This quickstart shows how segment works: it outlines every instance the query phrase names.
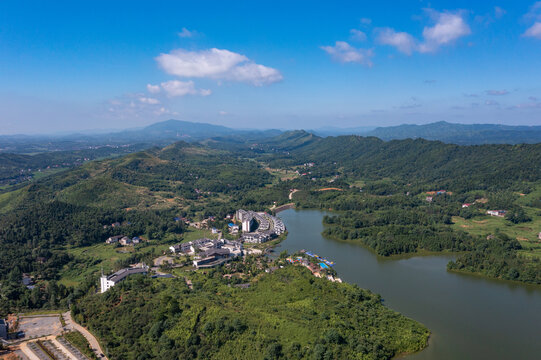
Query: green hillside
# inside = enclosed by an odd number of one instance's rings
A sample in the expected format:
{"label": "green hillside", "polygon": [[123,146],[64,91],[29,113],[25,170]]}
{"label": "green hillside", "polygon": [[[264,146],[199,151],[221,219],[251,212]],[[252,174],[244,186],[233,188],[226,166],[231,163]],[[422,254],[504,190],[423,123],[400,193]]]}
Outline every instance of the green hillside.
{"label": "green hillside", "polygon": [[87,324],[102,340],[114,358],[205,359],[267,359],[290,358],[367,359],[389,359],[398,354],[413,352],[423,349],[428,339],[428,330],[421,325],[383,306],[378,296],[352,285],[332,283],[326,280],[314,278],[307,270],[288,265],[272,274],[264,274],[257,280],[252,278],[252,286],[247,289],[233,287],[223,276],[222,269],[213,270],[209,275],[191,274],[195,290],[188,290],[183,279],[127,281],[104,295],[87,297],[73,310],[77,318]]}

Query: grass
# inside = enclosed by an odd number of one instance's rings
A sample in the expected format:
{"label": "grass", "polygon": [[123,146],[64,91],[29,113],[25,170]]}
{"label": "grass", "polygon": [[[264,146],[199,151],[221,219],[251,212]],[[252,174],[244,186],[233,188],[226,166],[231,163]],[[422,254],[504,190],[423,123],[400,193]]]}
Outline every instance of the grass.
{"label": "grass", "polygon": [[528,258],[536,258],[541,259],[541,242],[521,242],[523,249],[518,251],[519,254]]}
{"label": "grass", "polygon": [[476,217],[471,219],[466,219],[456,216],[452,219],[454,224],[452,225],[455,230],[463,230],[473,235],[484,236],[495,233],[497,231],[504,233],[518,240],[524,249],[519,251],[520,254],[530,257],[537,257],[541,259],[541,243],[538,238],[538,235],[541,230],[541,216],[538,215],[539,211],[538,209],[523,206],[524,209],[532,221],[518,224],[514,224],[504,218],[489,216]]}
{"label": "grass", "polygon": [[355,187],[360,189],[364,188],[365,184],[366,183],[362,180],[356,180],[351,182],[350,183],[350,187]]}
{"label": "grass", "polygon": [[0,194],[0,213],[3,213],[11,211],[20,201],[24,194],[23,193],[24,190],[22,188],[20,189]]}
{"label": "grass", "polygon": [[91,359],[97,359],[96,355],[91,349],[90,345],[84,336],[80,332],[76,331],[72,331],[64,334],[63,337],[70,343],[85,355]]}
{"label": "grass", "polygon": [[519,196],[518,201],[517,199],[516,203],[522,205],[526,205],[530,204],[535,201],[541,199],[541,186],[536,186],[534,190],[528,194],[524,196]]}
{"label": "grass", "polygon": [[279,179],[283,181],[291,180],[297,178],[298,176],[296,172],[292,170],[282,169],[275,169],[267,167],[264,169],[269,172],[275,179],[274,183],[277,183]]}
{"label": "grass", "polygon": [[38,310],[26,312],[19,314],[22,316],[29,316],[48,315],[60,315],[67,310],[63,309],[65,310],[59,309],[54,309],[52,310]]}
{"label": "grass", "polygon": [[212,234],[212,231],[208,229],[198,229],[191,227],[189,227],[183,235],[181,243],[182,242],[187,242],[195,240],[202,238],[216,239],[218,238],[218,234]]}
{"label": "grass", "polygon": [[103,267],[104,272],[109,272],[113,270],[113,266],[116,261],[120,259],[129,257],[134,248],[125,248],[130,252],[122,253],[116,251],[123,248],[117,248],[113,245],[103,243],[90,246],[73,248],[68,248],[66,252],[77,259],[77,265],[73,266],[65,266],[62,270],[60,283],[69,286],[74,286],[78,284],[83,280],[89,276],[95,275]]}

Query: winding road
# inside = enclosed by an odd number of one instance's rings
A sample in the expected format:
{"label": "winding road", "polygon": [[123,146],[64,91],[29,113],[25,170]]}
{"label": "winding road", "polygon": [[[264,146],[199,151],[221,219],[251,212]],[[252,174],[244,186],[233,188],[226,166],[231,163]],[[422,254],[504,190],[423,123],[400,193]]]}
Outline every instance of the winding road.
{"label": "winding road", "polygon": [[74,329],[78,331],[86,338],[90,345],[90,346],[95,353],[99,359],[103,359],[108,360],[98,341],[95,336],[86,329],[77,323],[72,319],[71,312],[67,311],[69,312],[64,313],[63,316],[66,322],[66,327],[69,328]]}

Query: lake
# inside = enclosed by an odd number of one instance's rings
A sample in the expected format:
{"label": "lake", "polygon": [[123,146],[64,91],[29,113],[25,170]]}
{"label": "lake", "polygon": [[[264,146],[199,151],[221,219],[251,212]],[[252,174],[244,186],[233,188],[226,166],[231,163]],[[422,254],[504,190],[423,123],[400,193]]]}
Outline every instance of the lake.
{"label": "lake", "polygon": [[324,238],[321,234],[323,230],[322,219],[325,213],[317,210],[298,210],[290,209],[279,213],[288,229],[288,237],[275,250],[279,252],[286,250],[291,253],[303,249],[310,250],[335,262],[335,269],[343,280],[382,295],[385,304],[395,310],[426,325],[432,332],[428,347],[421,352],[407,357],[409,359],[541,359],[541,287],[530,286],[447,272],[445,267],[453,256],[422,256],[403,259],[382,259],[362,246]]}

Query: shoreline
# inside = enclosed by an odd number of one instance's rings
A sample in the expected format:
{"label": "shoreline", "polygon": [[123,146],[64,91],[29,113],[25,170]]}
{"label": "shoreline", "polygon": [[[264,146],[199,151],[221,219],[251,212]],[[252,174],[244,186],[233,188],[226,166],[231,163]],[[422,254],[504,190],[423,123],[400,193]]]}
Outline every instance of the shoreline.
{"label": "shoreline", "polygon": [[[449,250],[437,251],[422,250],[412,253],[395,254],[387,256],[383,256],[376,253],[375,249],[368,246],[361,241],[353,240],[345,240],[323,235],[323,232],[321,236],[327,239],[339,242],[357,245],[362,247],[376,256],[378,261],[386,261],[408,259],[417,257],[434,256],[453,256],[455,257],[459,255],[468,253],[468,251],[453,251]],[[536,288],[541,288],[541,284],[530,283],[526,282],[491,277],[485,274],[454,269],[450,270],[446,268],[447,273],[448,272],[482,278],[488,280]],[[314,208],[304,208],[302,207],[298,208],[294,207],[295,211],[310,210],[320,211],[325,213],[328,212],[336,212],[332,210],[325,210]],[[324,228],[327,226],[323,223]]]}

